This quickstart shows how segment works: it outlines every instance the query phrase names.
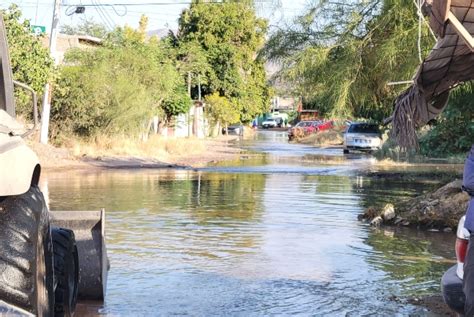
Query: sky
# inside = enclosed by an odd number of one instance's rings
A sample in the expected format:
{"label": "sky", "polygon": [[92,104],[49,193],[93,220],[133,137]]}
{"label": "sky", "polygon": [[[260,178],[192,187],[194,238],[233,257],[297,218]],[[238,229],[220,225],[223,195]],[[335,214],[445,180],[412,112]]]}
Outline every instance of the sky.
{"label": "sky", "polygon": [[[140,16],[145,13],[149,18],[149,22],[148,31],[153,30],[166,28],[173,29],[177,29],[177,21],[181,11],[189,6],[189,0],[62,0],[62,5],[60,25],[75,25],[81,22],[85,18],[92,19],[96,22],[104,24],[110,29],[116,26],[122,26],[126,24],[133,27],[137,27]],[[271,26],[283,27],[285,23],[289,23],[296,16],[303,12],[311,0],[256,0],[257,6],[257,14],[261,17],[268,19]],[[33,25],[45,26],[48,33],[51,26],[54,4],[54,0],[1,0],[0,8],[6,9],[13,3],[17,4],[22,10],[24,18],[29,19]],[[74,6],[80,4],[114,4],[114,6],[86,7],[85,14],[75,14],[69,15]]]}

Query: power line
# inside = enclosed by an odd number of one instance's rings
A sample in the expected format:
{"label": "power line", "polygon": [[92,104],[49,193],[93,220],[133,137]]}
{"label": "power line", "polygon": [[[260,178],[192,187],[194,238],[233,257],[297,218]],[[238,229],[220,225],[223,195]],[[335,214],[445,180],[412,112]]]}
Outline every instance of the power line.
{"label": "power line", "polygon": [[[115,27],[115,23],[114,21],[104,8],[103,8],[100,6],[96,7],[99,9],[110,24],[111,25],[111,29],[114,29]],[[94,4],[100,5],[99,0],[92,0]],[[114,8],[113,6],[112,8]]]}
{"label": "power line", "polygon": [[105,25],[110,29],[108,30],[113,30],[114,28],[112,24],[110,22],[103,14],[103,12],[100,6],[94,6],[94,8],[98,14],[100,18],[104,24]]}
{"label": "power line", "polygon": [[[68,4],[68,6],[80,6],[87,7],[104,6],[102,7],[111,6],[160,6],[183,5],[189,5],[194,3],[192,2],[153,2],[131,3],[102,3],[98,4],[93,2],[94,3],[88,4]],[[223,4],[223,2],[219,1],[210,1],[208,2],[202,2],[198,4]],[[272,3],[272,1],[270,0],[263,0],[259,1],[254,2],[260,4],[265,3]]]}

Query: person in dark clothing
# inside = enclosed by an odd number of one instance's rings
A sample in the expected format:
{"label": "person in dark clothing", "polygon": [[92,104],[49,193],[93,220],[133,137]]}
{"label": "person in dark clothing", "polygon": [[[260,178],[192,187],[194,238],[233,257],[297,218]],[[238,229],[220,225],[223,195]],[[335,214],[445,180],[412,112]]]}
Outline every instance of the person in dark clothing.
{"label": "person in dark clothing", "polygon": [[471,234],[464,266],[463,285],[463,290],[466,297],[465,308],[465,316],[474,317],[474,145],[473,145],[467,158],[465,163],[463,177],[463,190],[467,192],[470,196],[467,212],[466,211],[465,227]]}

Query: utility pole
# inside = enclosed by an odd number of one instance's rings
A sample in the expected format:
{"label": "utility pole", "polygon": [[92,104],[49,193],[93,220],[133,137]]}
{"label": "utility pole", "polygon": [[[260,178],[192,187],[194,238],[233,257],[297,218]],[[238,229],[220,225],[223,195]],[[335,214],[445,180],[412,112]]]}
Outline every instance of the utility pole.
{"label": "utility pole", "polygon": [[[50,117],[51,101],[51,84],[47,83],[44,89],[43,104],[42,109],[41,122],[40,141],[43,145],[48,143],[48,134]],[[55,0],[50,38],[49,44],[49,48],[50,54],[54,60],[56,66],[58,64],[58,60],[56,54],[56,47],[60,17],[61,9],[61,0]]]}
{"label": "utility pole", "polygon": [[[191,122],[191,108],[186,115],[187,120],[188,132],[188,138],[190,138],[192,136],[193,132],[193,128]],[[192,101],[191,94],[191,72],[188,71],[187,83],[188,89],[188,95]]]}
{"label": "utility pole", "polygon": [[200,118],[199,114],[201,109],[202,104],[201,87],[201,83],[200,74],[198,74],[198,93],[199,107],[195,107],[194,110],[194,120],[193,124],[194,130],[193,132],[195,136],[198,136],[199,126],[198,128],[199,123],[198,118]]}
{"label": "utility pole", "polygon": [[201,85],[200,74],[198,74],[198,100],[201,101],[202,101],[201,98],[202,98],[201,93]]}

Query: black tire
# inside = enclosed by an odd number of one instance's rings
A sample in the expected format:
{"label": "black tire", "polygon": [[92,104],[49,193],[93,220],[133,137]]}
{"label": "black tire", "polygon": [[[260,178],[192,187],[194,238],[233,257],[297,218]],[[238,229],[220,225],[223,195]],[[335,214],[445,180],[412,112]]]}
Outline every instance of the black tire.
{"label": "black tire", "polygon": [[349,150],[347,149],[343,149],[343,154],[349,154]]}
{"label": "black tire", "polygon": [[42,194],[37,186],[32,186],[26,193],[16,196],[3,197],[0,203],[0,299],[10,304],[39,316],[51,316],[54,301],[53,280],[52,245],[48,211]]}
{"label": "black tire", "polygon": [[75,309],[78,295],[79,273],[78,252],[74,234],[72,230],[61,228],[52,228],[52,235],[54,255],[54,266],[55,278],[54,282],[55,286],[55,317],[71,316]]}

